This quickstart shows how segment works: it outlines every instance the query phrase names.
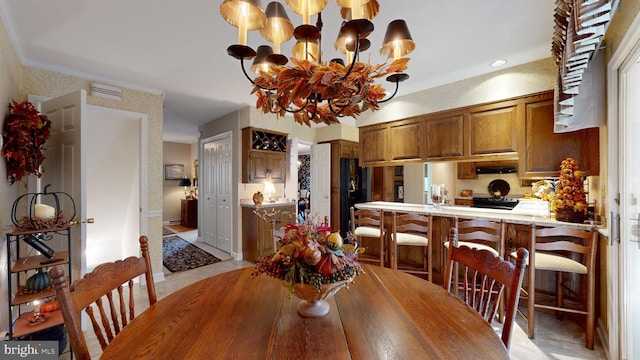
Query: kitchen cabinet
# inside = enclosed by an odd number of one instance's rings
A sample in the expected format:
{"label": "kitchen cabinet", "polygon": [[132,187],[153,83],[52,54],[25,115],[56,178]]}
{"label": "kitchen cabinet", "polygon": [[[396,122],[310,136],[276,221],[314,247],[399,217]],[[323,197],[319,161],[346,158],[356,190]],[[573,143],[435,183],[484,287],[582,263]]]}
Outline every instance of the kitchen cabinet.
{"label": "kitchen cabinet", "polygon": [[387,124],[381,124],[365,127],[367,128],[360,128],[359,134],[360,148],[360,160],[363,165],[371,165],[384,162],[388,159],[386,158],[387,136]]}
{"label": "kitchen cabinet", "polygon": [[430,119],[426,121],[425,131],[426,145],[426,160],[440,160],[460,158],[464,156],[464,118],[462,114],[440,118]]}
{"label": "kitchen cabinet", "polygon": [[197,199],[181,199],[181,225],[188,228],[197,228]]}
{"label": "kitchen cabinet", "polygon": [[476,163],[474,162],[460,162],[458,163],[457,164],[457,178],[460,179],[477,179],[478,177],[476,171]]}
{"label": "kitchen cabinet", "polygon": [[517,156],[518,120],[521,112],[520,107],[516,104],[502,105],[490,105],[488,110],[469,111],[469,131],[467,132],[469,136],[469,157],[484,156],[491,154],[512,154]]}
{"label": "kitchen cabinet", "polygon": [[407,119],[409,120],[398,121],[390,123],[388,129],[390,149],[389,154],[390,161],[403,160],[424,160],[424,156],[426,148],[424,133],[424,123],[421,118]]}
{"label": "kitchen cabinet", "polygon": [[283,183],[286,181],[286,163],[287,141],[287,134],[273,132],[255,128],[250,127],[242,129],[242,153],[243,157],[242,178],[242,183],[262,183],[266,182]]}
{"label": "kitchen cabinet", "polygon": [[[71,282],[71,229],[67,227],[43,230],[16,230],[6,235],[8,267],[7,276],[7,290],[9,294],[8,316],[10,320],[9,333],[9,339],[19,339],[34,333],[63,324],[63,318],[60,310],[49,312],[45,321],[41,323],[31,324],[35,310],[39,310],[37,306],[33,305],[34,301],[44,301],[55,297],[55,289],[51,285],[39,291],[31,291],[26,288],[27,279],[41,270],[46,273],[50,267],[58,265],[66,265],[66,270],[69,282]],[[56,238],[62,238],[55,243],[65,243],[66,249],[62,250],[56,248],[52,258],[43,255],[32,255],[33,249],[29,246],[27,254],[21,256],[21,247],[24,251],[24,242],[31,242],[35,239],[49,247],[50,240]]]}
{"label": "kitchen cabinet", "polygon": [[270,221],[264,219],[253,212],[259,208],[268,212],[275,211],[276,221],[276,229],[280,228],[288,223],[295,223],[296,217],[295,203],[283,205],[263,205],[259,207],[253,206],[242,206],[242,224],[243,228],[242,235],[242,245],[243,259],[248,261],[253,262],[258,258],[274,254],[273,243],[273,236]]}
{"label": "kitchen cabinet", "polygon": [[525,104],[525,127],[522,144],[519,150],[519,178],[557,177],[559,173],[559,167],[562,160],[568,157],[572,157],[578,162],[580,169],[588,175],[599,175],[599,128],[586,129],[565,133],[554,133],[554,115],[553,92],[547,92]]}
{"label": "kitchen cabinet", "polygon": [[402,163],[409,161],[425,161],[426,144],[424,134],[424,123],[421,117],[402,120],[360,128],[359,140],[361,145],[360,152],[360,161],[362,165],[367,166],[378,164]]}

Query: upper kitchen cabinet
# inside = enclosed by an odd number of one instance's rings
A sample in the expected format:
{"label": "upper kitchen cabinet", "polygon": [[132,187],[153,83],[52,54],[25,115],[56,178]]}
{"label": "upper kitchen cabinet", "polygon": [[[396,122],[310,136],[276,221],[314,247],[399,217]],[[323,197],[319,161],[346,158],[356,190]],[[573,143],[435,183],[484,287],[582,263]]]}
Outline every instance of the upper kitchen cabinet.
{"label": "upper kitchen cabinet", "polygon": [[426,156],[427,160],[433,160],[456,159],[464,156],[464,119],[462,114],[459,115],[449,116],[441,118],[436,118],[427,120],[425,126],[426,132],[425,136],[426,140]]}
{"label": "upper kitchen cabinet", "polygon": [[387,133],[387,123],[360,128],[359,134],[360,150],[360,158],[363,165],[371,165],[377,163],[382,163],[386,161]]}
{"label": "upper kitchen cabinet", "polygon": [[587,175],[599,175],[599,128],[593,128],[564,133],[554,133],[554,113],[553,92],[547,92],[525,104],[525,129],[522,143],[519,153],[519,177],[524,178],[555,177],[559,176],[559,167],[562,160],[568,157],[574,158]]}
{"label": "upper kitchen cabinet", "polygon": [[286,134],[249,127],[242,129],[242,156],[243,161],[242,174],[242,182],[247,183],[262,183],[266,182],[283,183],[286,181],[286,163],[287,141],[287,134]]}
{"label": "upper kitchen cabinet", "polygon": [[483,157],[489,155],[512,155],[517,158],[517,145],[519,129],[518,123],[520,109],[517,104],[500,104],[485,106],[488,109],[483,109],[473,110],[468,113],[469,121],[469,157]]}
{"label": "upper kitchen cabinet", "polygon": [[422,118],[413,118],[403,120],[369,126],[360,128],[359,140],[360,142],[360,159],[362,164],[368,166],[387,163],[401,163],[407,161],[424,160],[424,156],[420,155],[425,153],[425,148],[423,122]]}

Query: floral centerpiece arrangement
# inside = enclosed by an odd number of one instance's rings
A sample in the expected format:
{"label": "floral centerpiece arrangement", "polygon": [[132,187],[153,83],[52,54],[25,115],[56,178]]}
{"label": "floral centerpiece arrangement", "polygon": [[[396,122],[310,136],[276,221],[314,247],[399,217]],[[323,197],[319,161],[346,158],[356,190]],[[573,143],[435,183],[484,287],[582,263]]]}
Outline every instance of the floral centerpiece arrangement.
{"label": "floral centerpiece arrangement", "polygon": [[362,271],[356,255],[363,250],[358,248],[350,233],[347,238],[349,242],[345,242],[339,233],[334,231],[325,223],[317,223],[312,219],[298,224],[289,224],[284,229],[284,234],[279,238],[280,248],[274,255],[261,258],[257,260],[253,273],[254,277],[263,274],[282,280],[288,285],[293,294],[295,284],[307,284],[312,286],[317,292],[321,292],[324,285],[352,279]]}
{"label": "floral centerpiece arrangement", "polygon": [[583,179],[585,175],[584,172],[579,170],[579,166],[576,160],[572,158],[567,158],[561,162],[560,169],[560,176],[556,186],[555,198],[553,202],[556,214],[556,219],[561,221],[574,222],[578,223],[583,222],[587,214],[588,209],[588,205],[584,187]]}

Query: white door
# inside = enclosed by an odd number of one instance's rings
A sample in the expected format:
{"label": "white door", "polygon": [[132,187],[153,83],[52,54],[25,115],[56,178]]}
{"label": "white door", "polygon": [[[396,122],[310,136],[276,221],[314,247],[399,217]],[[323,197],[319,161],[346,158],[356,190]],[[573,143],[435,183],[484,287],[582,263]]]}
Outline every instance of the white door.
{"label": "white door", "polygon": [[216,180],[214,186],[216,190],[217,224],[217,236],[216,247],[227,252],[231,253],[232,225],[232,147],[231,137],[229,136],[215,142],[217,150],[216,164],[217,172]]}
{"label": "white door", "polygon": [[[83,89],[42,103],[41,112],[48,117],[52,124],[51,136],[46,145],[45,159],[43,163],[44,172],[41,181],[43,185],[51,184],[50,191],[64,192],[70,195],[75,202],[76,214],[76,219],[83,220],[87,218],[86,209],[86,175],[83,170],[86,166],[87,159],[84,155],[82,137],[84,128],[86,109],[86,93]],[[71,258],[72,266],[72,278],[77,279],[86,272],[85,252],[86,248],[86,225],[85,221],[80,221],[79,227],[72,227],[72,240]],[[61,210],[71,209],[73,205],[65,197],[61,196]]]}
{"label": "white door", "polygon": [[86,251],[87,270],[89,271],[99,264],[139,254],[140,216],[141,140],[141,118],[135,114],[93,106],[88,106],[87,120],[85,124],[86,147],[83,153],[86,157],[86,211],[89,217],[94,218],[95,222],[87,226]]}
{"label": "white door", "polygon": [[620,307],[622,358],[627,359],[640,359],[640,205],[640,148],[637,143],[640,136],[640,83],[640,42],[635,49],[621,69],[621,90],[622,104],[618,133],[619,155],[619,176],[618,181],[620,221],[620,259],[621,263],[620,294]]}
{"label": "white door", "polygon": [[201,165],[202,179],[200,179],[201,193],[199,197],[202,204],[202,230],[203,242],[215,247],[217,242],[216,229],[216,224],[217,215],[215,187],[216,165],[216,145],[214,141],[202,143],[202,158]]}
{"label": "white door", "polygon": [[330,203],[331,177],[330,167],[331,163],[331,144],[317,144],[312,146],[311,153],[311,188],[310,211],[311,215],[321,220],[326,216],[330,224],[331,222],[330,213],[331,201]]}

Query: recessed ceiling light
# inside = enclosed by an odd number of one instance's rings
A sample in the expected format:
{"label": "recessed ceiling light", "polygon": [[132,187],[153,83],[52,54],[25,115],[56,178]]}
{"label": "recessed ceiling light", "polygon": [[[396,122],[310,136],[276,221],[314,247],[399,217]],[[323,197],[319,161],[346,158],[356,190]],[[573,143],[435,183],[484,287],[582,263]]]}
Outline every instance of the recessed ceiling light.
{"label": "recessed ceiling light", "polygon": [[503,59],[499,59],[491,63],[491,66],[494,67],[498,67],[503,65],[507,63],[507,60]]}

